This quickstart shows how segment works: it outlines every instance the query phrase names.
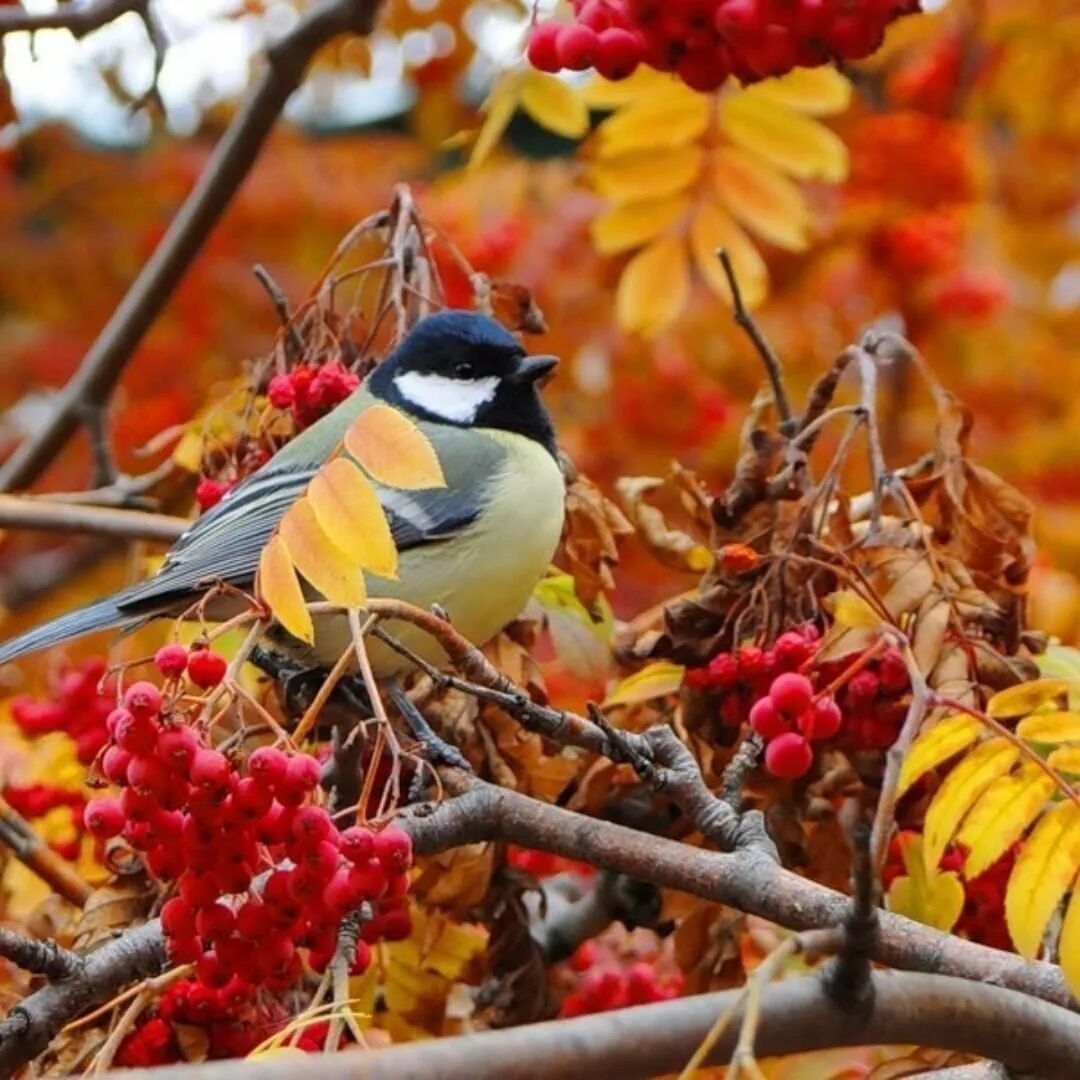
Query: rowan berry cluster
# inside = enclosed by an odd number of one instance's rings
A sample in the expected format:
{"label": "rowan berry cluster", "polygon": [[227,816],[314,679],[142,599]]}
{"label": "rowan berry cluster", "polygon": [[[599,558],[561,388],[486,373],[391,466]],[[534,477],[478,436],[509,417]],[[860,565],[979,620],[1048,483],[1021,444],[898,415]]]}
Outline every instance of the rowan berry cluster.
{"label": "rowan berry cluster", "polygon": [[[374,833],[358,826],[341,830],[326,809],[316,803],[322,768],[314,757],[261,746],[242,765],[207,744],[149,681],[132,683],[106,721],[111,742],[100,759],[101,774],[121,789],[119,796],[100,796],[88,802],[83,819],[89,833],[104,841],[118,836],[142,856],[149,872],[161,882],[176,882],[176,894],[163,905],[161,918],[170,956],[176,963],[194,963],[198,983],[218,994],[217,1002],[236,1012],[260,988],[280,992],[292,985],[303,971],[302,948],[310,968],[322,972],[333,957],[342,916],[369,903],[372,915],[362,926],[352,971],[359,974],[370,964],[370,943],[406,937],[412,928],[404,902],[412,856],[409,835],[393,827]],[[170,681],[185,675],[198,685],[220,682],[225,665],[210,663],[207,649],[182,654],[177,646],[165,646],[155,662]]]}
{"label": "rowan berry cluster", "polygon": [[679,970],[662,971],[656,960],[622,958],[604,942],[593,939],[583,942],[569,958],[568,967],[578,978],[574,989],[562,999],[559,1016],[572,1017],[672,999],[679,996],[683,987],[683,977]]}
{"label": "rowan berry cluster", "polygon": [[842,714],[835,700],[830,696],[815,695],[813,684],[805,675],[788,671],[774,678],[767,694],[758,700],[750,710],[750,725],[766,743],[765,768],[771,774],[782,779],[796,779],[808,772],[813,762],[812,743],[834,738],[841,728]]}
{"label": "rowan berry cluster", "polygon": [[276,375],[271,379],[267,389],[267,395],[271,405],[280,410],[289,410],[298,429],[302,430],[324,416],[349,396],[359,386],[359,376],[337,361],[331,361],[316,367],[305,364],[298,365],[286,373]]}
{"label": "rowan berry cluster", "polygon": [[745,84],[786,73],[792,69],[865,58],[880,46],[887,25],[900,16],[920,10],[918,0],[666,0],[573,0],[574,21],[567,24],[543,23],[532,28],[527,49],[529,62],[540,71],[581,70],[593,67],[608,80],[627,79],[641,63],[661,71],[673,71],[691,89],[715,91],[731,74]]}
{"label": "rowan berry cluster", "polygon": [[[879,657],[868,663],[837,687],[835,696],[843,717],[843,727],[837,743],[843,749],[859,751],[888,749],[895,742],[907,711],[906,698],[910,691],[910,678],[904,659],[898,650],[890,648]],[[858,657],[847,657],[822,666],[817,670],[826,684],[841,677],[845,669],[858,661]]]}

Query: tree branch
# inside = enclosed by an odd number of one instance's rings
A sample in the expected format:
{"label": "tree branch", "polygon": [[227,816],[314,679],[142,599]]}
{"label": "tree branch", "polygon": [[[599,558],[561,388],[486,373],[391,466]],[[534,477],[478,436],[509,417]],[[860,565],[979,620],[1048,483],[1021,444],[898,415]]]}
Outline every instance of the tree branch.
{"label": "tree branch", "polygon": [[67,29],[77,40],[115,20],[128,12],[139,12],[142,0],[97,0],[89,4],[60,3],[53,12],[30,12],[19,6],[0,8],[0,36],[20,31],[31,32],[54,29]]}
{"label": "tree branch", "polygon": [[[455,1077],[545,1080],[569,1080],[603,1075],[635,1077],[671,1074],[682,1068],[715,1020],[742,992],[730,990],[576,1018],[399,1045],[385,1050],[299,1059],[284,1057],[198,1066],[185,1065],[116,1074],[117,1080],[339,1080],[404,1080],[408,1078]],[[775,983],[763,990],[755,1050],[759,1057],[787,1055],[834,1047],[885,1044],[914,1044],[991,1057],[1050,1080],[1072,1078],[1080,1048],[1080,1017],[1064,1009],[1001,988],[977,985],[948,977],[920,974],[874,973],[874,1008],[865,1020],[845,1012],[828,999],[815,975]],[[707,1060],[714,1065],[730,1062],[739,1027],[732,1024]]]}
{"label": "tree branch", "polygon": [[0,494],[0,528],[22,528],[105,536],[114,538],[146,540],[171,544],[176,541],[189,526],[190,522],[182,518],[142,511],[54,502],[46,499],[5,495]]}
{"label": "tree branch", "polygon": [[246,177],[291,93],[299,84],[312,57],[320,47],[341,32],[370,33],[381,0],[329,0],[309,10],[289,33],[267,50],[267,68],[215,148],[200,177],[159,244],[85,356],[78,370],[57,397],[54,413],[38,432],[24,440],[0,470],[0,492],[29,486],[78,429],[82,410],[105,404],[137,346],[165,304]]}
{"label": "tree branch", "polygon": [[25,971],[41,975],[50,980],[67,978],[79,972],[82,967],[82,959],[76,954],[63,948],[53,941],[31,938],[5,928],[0,928],[0,955]]}

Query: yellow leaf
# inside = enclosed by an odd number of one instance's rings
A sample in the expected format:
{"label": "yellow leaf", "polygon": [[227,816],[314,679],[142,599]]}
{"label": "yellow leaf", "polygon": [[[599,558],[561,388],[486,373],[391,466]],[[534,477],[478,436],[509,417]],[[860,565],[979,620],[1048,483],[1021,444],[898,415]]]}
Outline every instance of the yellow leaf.
{"label": "yellow leaf", "polygon": [[356,464],[342,456],[330,461],[311,481],[306,496],[322,531],[352,563],[385,578],[397,579],[397,551],[386,516],[374,487]]}
{"label": "yellow leaf", "polygon": [[848,108],[852,95],[852,85],[846,77],[832,67],[824,66],[816,68],[797,68],[782,77],[769,79],[748,88],[744,92],[747,96],[768,102],[772,105],[815,116],[831,115],[842,112]]}
{"label": "yellow leaf", "polygon": [[1016,949],[1027,959],[1034,959],[1038,953],[1046,927],[1066,890],[1072,885],[1080,868],[1080,808],[1070,801],[1058,805],[1043,817],[1022,848],[1010,877],[1005,896],[1006,923]]}
{"label": "yellow leaf", "polygon": [[828,597],[827,604],[837,624],[848,629],[876,629],[883,626],[883,616],[877,611],[859,594],[852,590],[841,590]]}
{"label": "yellow leaf", "polygon": [[1054,712],[1052,713],[1036,713],[1021,720],[1016,729],[1016,734],[1027,741],[1048,744],[1064,743],[1080,740],[1080,713],[1070,712]]}
{"label": "yellow leaf", "polygon": [[616,315],[618,323],[624,330],[650,336],[666,328],[682,311],[689,297],[690,283],[688,259],[683,240],[672,236],[662,236],[638,253],[625,268],[619,282],[616,298]]}
{"label": "yellow leaf", "polygon": [[928,869],[936,867],[965,815],[982,793],[998,778],[1010,770],[1019,755],[1019,750],[1004,738],[992,738],[978,745],[953,768],[934,797],[927,812],[924,825],[925,852]]}
{"label": "yellow leaf", "polygon": [[1040,679],[1031,682],[1021,683],[999,692],[990,699],[987,705],[987,714],[996,719],[1010,719],[1028,715],[1051,706],[1058,707],[1065,702],[1069,689],[1067,680],[1055,679]]}
{"label": "yellow leaf", "polygon": [[667,150],[659,154],[647,150],[595,162],[588,169],[589,180],[598,193],[621,203],[636,202],[674,196],[686,190],[700,175],[703,158],[702,148],[697,143]]}
{"label": "yellow leaf", "polygon": [[963,873],[969,879],[976,877],[998,860],[1024,833],[1041,812],[1056,788],[1054,780],[1033,762],[1023,766],[1018,772],[1001,777],[989,786],[971,809],[957,835],[957,842],[968,849]]}
{"label": "yellow leaf", "polygon": [[620,110],[601,124],[598,130],[597,155],[603,159],[635,151],[676,147],[696,141],[704,134],[709,124],[711,99],[674,83],[667,89],[650,95]]}
{"label": "yellow leaf", "polygon": [[1080,650],[1074,647],[1052,644],[1041,654],[1034,659],[1043,677],[1063,678],[1069,680],[1073,680],[1080,684]]}
{"label": "yellow leaf", "polygon": [[1058,953],[1063,974],[1074,997],[1080,998],[1080,882],[1074,882],[1072,895],[1064,919],[1058,943]]}
{"label": "yellow leaf", "polygon": [[366,602],[366,588],[360,567],[343,554],[323,531],[307,498],[303,496],[290,508],[279,525],[279,532],[294,566],[327,601],[347,607],[360,607]]}
{"label": "yellow leaf", "polygon": [[604,707],[636,704],[677,692],[681,686],[685,670],[683,666],[667,661],[657,661],[649,664],[620,682],[616,686],[603,702]]}
{"label": "yellow leaf", "polygon": [[943,720],[919,735],[912,745],[901,769],[898,785],[898,797],[904,794],[912,784],[930,770],[966,748],[977,740],[982,730],[982,725],[976,718],[961,714]]}
{"label": "yellow leaf", "polygon": [[388,486],[406,489],[419,489],[445,487],[445,479],[433,446],[416,425],[402,413],[385,404],[375,404],[364,410],[347,431],[344,438],[345,447],[375,480]]}
{"label": "yellow leaf", "polygon": [[736,219],[768,241],[786,250],[799,251],[806,249],[810,215],[803,195],[792,182],[751,153],[734,147],[720,147],[713,154],[712,180],[715,193]]}
{"label": "yellow leaf", "polygon": [[1048,764],[1061,771],[1073,774],[1080,774],[1080,746],[1066,746],[1057,749],[1050,753],[1047,759]]}
{"label": "yellow leaf", "polygon": [[956,872],[937,873],[927,870],[923,850],[923,838],[915,835],[904,844],[903,854],[907,875],[898,877],[891,884],[888,894],[888,907],[892,911],[945,932],[952,929],[960,915],[965,901],[965,892]]}
{"label": "yellow leaf", "polygon": [[521,73],[517,71],[507,71],[493,84],[488,96],[482,107],[485,117],[484,121],[477,135],[469,161],[469,169],[477,168],[490,154],[501,138],[517,107],[520,90]]}
{"label": "yellow leaf", "polygon": [[841,181],[848,172],[848,152],[843,142],[831,131],[816,120],[796,114],[752,95],[741,93],[722,99],[720,106],[720,127],[733,142],[802,180],[818,179],[833,182]]}
{"label": "yellow leaf", "polygon": [[726,276],[717,255],[718,249],[725,249],[729,253],[745,305],[752,309],[761,303],[768,291],[768,272],[761,255],[745,233],[725,211],[710,201],[701,204],[692,218],[690,230],[690,242],[694,260],[699,272],[712,290],[730,304],[732,299]]}
{"label": "yellow leaf", "polygon": [[261,553],[256,586],[257,594],[268,606],[282,626],[293,636],[309,645],[314,643],[314,630],[312,620],[304,599],[294,566],[284,541],[280,535],[274,534]]}
{"label": "yellow leaf", "polygon": [[520,91],[520,106],[543,128],[566,138],[577,139],[585,134],[589,127],[589,116],[586,102],[576,88],[553,75],[530,69],[524,73]]}
{"label": "yellow leaf", "polygon": [[641,64],[629,78],[616,81],[609,81],[598,75],[593,78],[581,88],[581,93],[590,108],[609,110],[618,109],[642,98],[670,90],[675,80],[670,74],[662,73]]}
{"label": "yellow leaf", "polygon": [[658,235],[677,223],[689,208],[690,200],[686,195],[675,195],[670,197],[620,205],[614,207],[599,215],[590,225],[590,232],[594,246],[600,254],[611,255],[635,248]]}

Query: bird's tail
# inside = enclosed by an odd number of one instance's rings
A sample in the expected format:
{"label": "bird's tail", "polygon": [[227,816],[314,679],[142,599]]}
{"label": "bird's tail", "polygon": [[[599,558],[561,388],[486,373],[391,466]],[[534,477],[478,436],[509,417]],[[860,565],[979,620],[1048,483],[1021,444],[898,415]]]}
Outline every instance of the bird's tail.
{"label": "bird's tail", "polygon": [[115,596],[91,604],[69,613],[0,644],[0,665],[25,655],[64,642],[91,632],[131,624],[131,617],[122,613],[117,606]]}

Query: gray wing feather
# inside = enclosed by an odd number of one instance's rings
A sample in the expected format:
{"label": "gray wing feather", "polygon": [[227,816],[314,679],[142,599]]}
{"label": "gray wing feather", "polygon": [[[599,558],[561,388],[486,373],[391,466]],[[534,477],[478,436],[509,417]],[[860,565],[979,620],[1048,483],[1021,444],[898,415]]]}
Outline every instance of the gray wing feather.
{"label": "gray wing feather", "polygon": [[[179,600],[219,580],[244,588],[253,582],[260,554],[286,511],[302,494],[323,462],[309,462],[281,454],[237,487],[215,507],[198,519],[173,547],[157,576],[125,593],[119,609],[126,615]],[[398,551],[438,542],[453,535],[479,517],[492,483],[504,465],[505,451],[497,442],[479,434],[445,426],[423,423],[419,425],[433,444],[445,472],[447,487],[409,491],[376,485]]]}

